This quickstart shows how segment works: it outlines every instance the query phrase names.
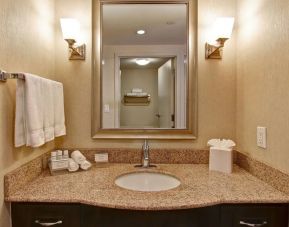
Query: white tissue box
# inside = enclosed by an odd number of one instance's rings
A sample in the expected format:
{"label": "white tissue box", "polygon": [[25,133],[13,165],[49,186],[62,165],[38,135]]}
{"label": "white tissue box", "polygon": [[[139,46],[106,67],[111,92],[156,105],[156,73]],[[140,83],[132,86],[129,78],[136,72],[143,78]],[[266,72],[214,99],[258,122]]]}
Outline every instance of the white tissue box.
{"label": "white tissue box", "polygon": [[210,148],[209,165],[209,170],[218,171],[226,173],[232,173],[233,169],[233,153],[232,149],[228,148],[222,148],[212,147]]}

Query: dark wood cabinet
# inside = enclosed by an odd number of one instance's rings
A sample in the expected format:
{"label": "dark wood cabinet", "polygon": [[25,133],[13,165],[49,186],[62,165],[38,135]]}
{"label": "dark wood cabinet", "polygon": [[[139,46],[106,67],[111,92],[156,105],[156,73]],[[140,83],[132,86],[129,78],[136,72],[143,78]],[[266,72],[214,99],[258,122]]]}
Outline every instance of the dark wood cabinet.
{"label": "dark wood cabinet", "polygon": [[83,226],[88,227],[97,227],[96,222],[102,227],[113,227],[117,226],[136,227],[215,227],[219,220],[219,210],[217,206],[202,208],[179,210],[157,211],[147,211],[125,210],[92,207],[90,206],[83,207],[83,212],[86,218],[83,218]]}
{"label": "dark wood cabinet", "polygon": [[253,226],[264,227],[288,227],[288,205],[265,205],[247,204],[242,205],[221,205],[221,227],[244,227],[248,226],[255,227]]}
{"label": "dark wood cabinet", "polygon": [[44,203],[12,203],[12,227],[38,227],[42,226],[71,227],[136,227],[227,227],[240,227],[253,226],[276,227],[288,227],[288,204],[238,204],[234,205],[228,204],[199,208],[179,210],[155,211],[145,211],[105,208],[79,204]]}
{"label": "dark wood cabinet", "polygon": [[77,204],[64,204],[42,203],[12,203],[11,207],[12,219],[12,227],[38,227],[43,226],[76,227],[81,227],[81,205]]}

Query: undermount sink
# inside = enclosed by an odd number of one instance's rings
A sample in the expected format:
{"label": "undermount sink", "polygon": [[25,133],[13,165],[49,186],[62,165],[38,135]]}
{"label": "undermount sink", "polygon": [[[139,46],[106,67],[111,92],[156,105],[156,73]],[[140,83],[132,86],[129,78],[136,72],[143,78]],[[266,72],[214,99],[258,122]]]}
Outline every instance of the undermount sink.
{"label": "undermount sink", "polygon": [[130,173],[122,175],[116,178],[115,183],[117,185],[120,187],[127,189],[138,191],[147,191],[145,192],[160,191],[169,190],[175,188],[179,186],[181,182],[175,177],[170,175],[156,172],[132,172],[134,173]]}

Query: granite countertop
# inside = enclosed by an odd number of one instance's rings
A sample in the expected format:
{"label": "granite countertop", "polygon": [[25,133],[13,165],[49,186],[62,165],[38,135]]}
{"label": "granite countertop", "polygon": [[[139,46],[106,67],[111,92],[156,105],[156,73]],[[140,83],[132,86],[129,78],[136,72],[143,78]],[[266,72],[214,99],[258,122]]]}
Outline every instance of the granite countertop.
{"label": "granite countertop", "polygon": [[[94,166],[89,170],[55,176],[51,176],[48,171],[43,172],[40,176],[20,189],[6,197],[5,200],[9,202],[50,202],[81,203],[104,207],[125,209],[148,210],[159,210],[180,209],[201,207],[223,203],[289,203],[289,196],[258,179],[236,165],[232,174],[225,174],[208,170],[208,165],[204,164],[158,164],[156,168],[151,168],[147,170],[135,168],[133,164],[110,164],[105,167],[101,168]],[[149,171],[169,173],[180,179],[181,183],[179,187],[167,191],[155,192],[141,192],[123,189],[114,184],[115,178],[122,174],[137,171]]]}

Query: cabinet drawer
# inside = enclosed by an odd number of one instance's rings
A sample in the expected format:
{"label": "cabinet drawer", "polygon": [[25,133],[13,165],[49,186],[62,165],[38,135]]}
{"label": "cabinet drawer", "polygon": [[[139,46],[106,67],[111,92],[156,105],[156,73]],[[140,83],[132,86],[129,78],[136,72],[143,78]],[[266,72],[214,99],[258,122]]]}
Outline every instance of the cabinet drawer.
{"label": "cabinet drawer", "polygon": [[64,204],[42,203],[12,203],[11,207],[12,211],[12,227],[33,227],[50,226],[55,227],[80,227],[80,206],[76,204]]}
{"label": "cabinet drawer", "polygon": [[115,209],[107,208],[103,208],[91,206],[83,206],[83,213],[85,218],[83,218],[83,227],[219,227],[218,223],[219,221],[219,208],[216,206],[203,208],[199,208],[183,210],[176,210],[148,211],[126,210]]}
{"label": "cabinet drawer", "polygon": [[224,227],[255,227],[253,226],[260,227],[288,227],[288,206],[280,204],[281,205],[251,205],[223,205],[221,209],[221,226]]}

